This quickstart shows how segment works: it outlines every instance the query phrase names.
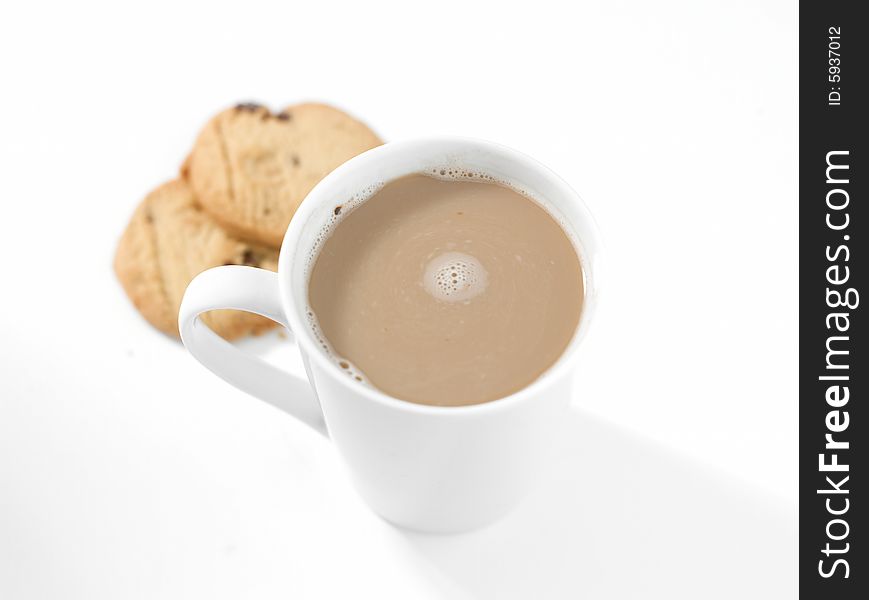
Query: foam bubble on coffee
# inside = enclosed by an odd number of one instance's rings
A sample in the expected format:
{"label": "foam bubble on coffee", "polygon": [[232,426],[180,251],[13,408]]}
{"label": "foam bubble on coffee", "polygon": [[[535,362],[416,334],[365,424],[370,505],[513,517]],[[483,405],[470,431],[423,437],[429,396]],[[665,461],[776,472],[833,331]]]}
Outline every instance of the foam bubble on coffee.
{"label": "foam bubble on coffee", "polygon": [[467,301],[483,292],[488,282],[488,274],[482,264],[473,256],[460,252],[447,252],[435,257],[429,262],[425,269],[422,282],[427,292],[437,299],[450,302]]}

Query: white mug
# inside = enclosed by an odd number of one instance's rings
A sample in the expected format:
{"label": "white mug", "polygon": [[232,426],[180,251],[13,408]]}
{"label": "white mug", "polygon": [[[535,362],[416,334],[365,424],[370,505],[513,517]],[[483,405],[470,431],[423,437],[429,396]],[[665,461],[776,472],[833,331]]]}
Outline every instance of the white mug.
{"label": "white mug", "polygon": [[[201,273],[188,286],[178,315],[181,337],[188,350],[209,369],[233,385],[301,419],[330,438],[346,464],[355,486],[374,511],[390,522],[413,530],[444,533],[470,530],[495,521],[517,504],[546,460],[553,436],[568,408],[573,369],[577,366],[577,349],[588,328],[599,290],[600,241],[594,221],[578,195],[557,175],[530,157],[497,144],[471,139],[447,137],[387,143],[351,159],[323,179],[305,198],[287,230],[280,253],[278,273],[242,266],[221,266]],[[577,331],[560,359],[534,382],[507,397],[481,404],[453,407],[421,405],[394,398],[347,375],[321,347],[308,321],[308,264],[319,235],[334,217],[336,206],[401,176],[452,168],[490,175],[537,200],[558,220],[575,242],[585,276],[583,307]],[[295,337],[307,372],[306,382],[241,351],[215,334],[197,317],[205,311],[229,308],[261,314],[289,328]]]}

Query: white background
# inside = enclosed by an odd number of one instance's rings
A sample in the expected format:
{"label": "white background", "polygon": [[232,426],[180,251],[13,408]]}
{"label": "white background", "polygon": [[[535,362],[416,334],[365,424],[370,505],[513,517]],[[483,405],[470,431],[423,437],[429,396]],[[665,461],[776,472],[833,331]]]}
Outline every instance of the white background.
{"label": "white background", "polygon": [[[162,3],[7,3],[0,11],[0,172],[2,176],[0,337],[0,598],[556,598],[793,597],[796,577],[797,391],[797,3],[778,1],[536,2],[298,2]],[[429,537],[396,530],[369,513],[353,493],[328,443],[281,413],[233,390],[200,367],[177,343],[155,332],[133,311],[110,270],[116,242],[136,203],[149,189],[174,175],[200,127],[211,114],[239,100],[258,100],[274,106],[310,99],[332,102],[369,122],[386,140],[442,133],[490,138],[526,152],[552,167],[578,190],[596,216],[607,245],[606,289],[576,377],[573,432],[539,489],[510,518],[488,529],[463,536]],[[293,347],[274,337],[245,344],[297,370]]]}

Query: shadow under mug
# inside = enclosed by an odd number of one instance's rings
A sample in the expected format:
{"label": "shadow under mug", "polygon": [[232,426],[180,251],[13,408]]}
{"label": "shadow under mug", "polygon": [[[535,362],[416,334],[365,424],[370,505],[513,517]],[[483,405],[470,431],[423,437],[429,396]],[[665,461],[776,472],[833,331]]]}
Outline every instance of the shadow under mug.
{"label": "shadow under mug", "polygon": [[[532,158],[496,143],[457,137],[440,137],[387,143],[351,159],[323,179],[302,202],[287,231],[280,254],[278,273],[242,266],[221,266],[201,273],[188,286],[178,315],[182,342],[199,361],[227,382],[293,415],[329,437],[345,463],[358,491],[376,513],[394,524],[419,531],[444,533],[466,531],[487,525],[508,512],[528,490],[546,460],[560,421],[567,417],[571,383],[579,346],[588,328],[599,290],[600,239],[593,219],[578,195],[556,174]],[[348,376],[323,349],[308,321],[307,287],[310,261],[324,229],[334,220],[335,207],[401,176],[444,169],[486,174],[538,200],[574,240],[584,275],[583,309],[575,336],[559,360],[535,381],[510,396],[482,404],[454,407],[420,405],[393,398]],[[292,375],[236,348],[212,332],[198,317],[201,313],[217,309],[238,309],[260,314],[289,328],[295,335],[309,381]]]}

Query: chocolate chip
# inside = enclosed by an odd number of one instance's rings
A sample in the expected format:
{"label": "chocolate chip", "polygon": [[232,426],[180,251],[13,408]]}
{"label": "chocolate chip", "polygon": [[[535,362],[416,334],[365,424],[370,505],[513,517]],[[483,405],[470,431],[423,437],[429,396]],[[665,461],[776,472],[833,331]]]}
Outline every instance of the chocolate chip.
{"label": "chocolate chip", "polygon": [[300,159],[297,154],[296,156],[294,153],[291,158],[293,166],[299,166],[300,164]]}
{"label": "chocolate chip", "polygon": [[336,206],[333,212],[335,216],[339,215],[342,209],[342,205],[337,205],[339,206]]}
{"label": "chocolate chip", "polygon": [[151,212],[149,211],[150,212],[146,212],[145,217],[147,223],[149,223],[149,224],[154,222],[154,218]]}
{"label": "chocolate chip", "polygon": [[263,215],[266,216],[270,215],[271,213],[271,209],[268,207],[264,207],[263,210]]}
{"label": "chocolate chip", "polygon": [[285,111],[283,111],[275,115],[278,120],[287,121],[291,120],[292,116],[289,112]]}
{"label": "chocolate chip", "polygon": [[264,107],[259,104],[251,102],[245,103],[240,103],[235,106],[236,111],[255,112],[260,109]]}
{"label": "chocolate chip", "polygon": [[242,264],[246,266],[259,266],[259,262],[256,257],[254,252],[250,248],[246,248],[242,255]]}
{"label": "chocolate chip", "polygon": [[272,116],[270,112],[268,111],[264,111],[261,115],[261,120],[265,121],[266,120],[270,118]]}

